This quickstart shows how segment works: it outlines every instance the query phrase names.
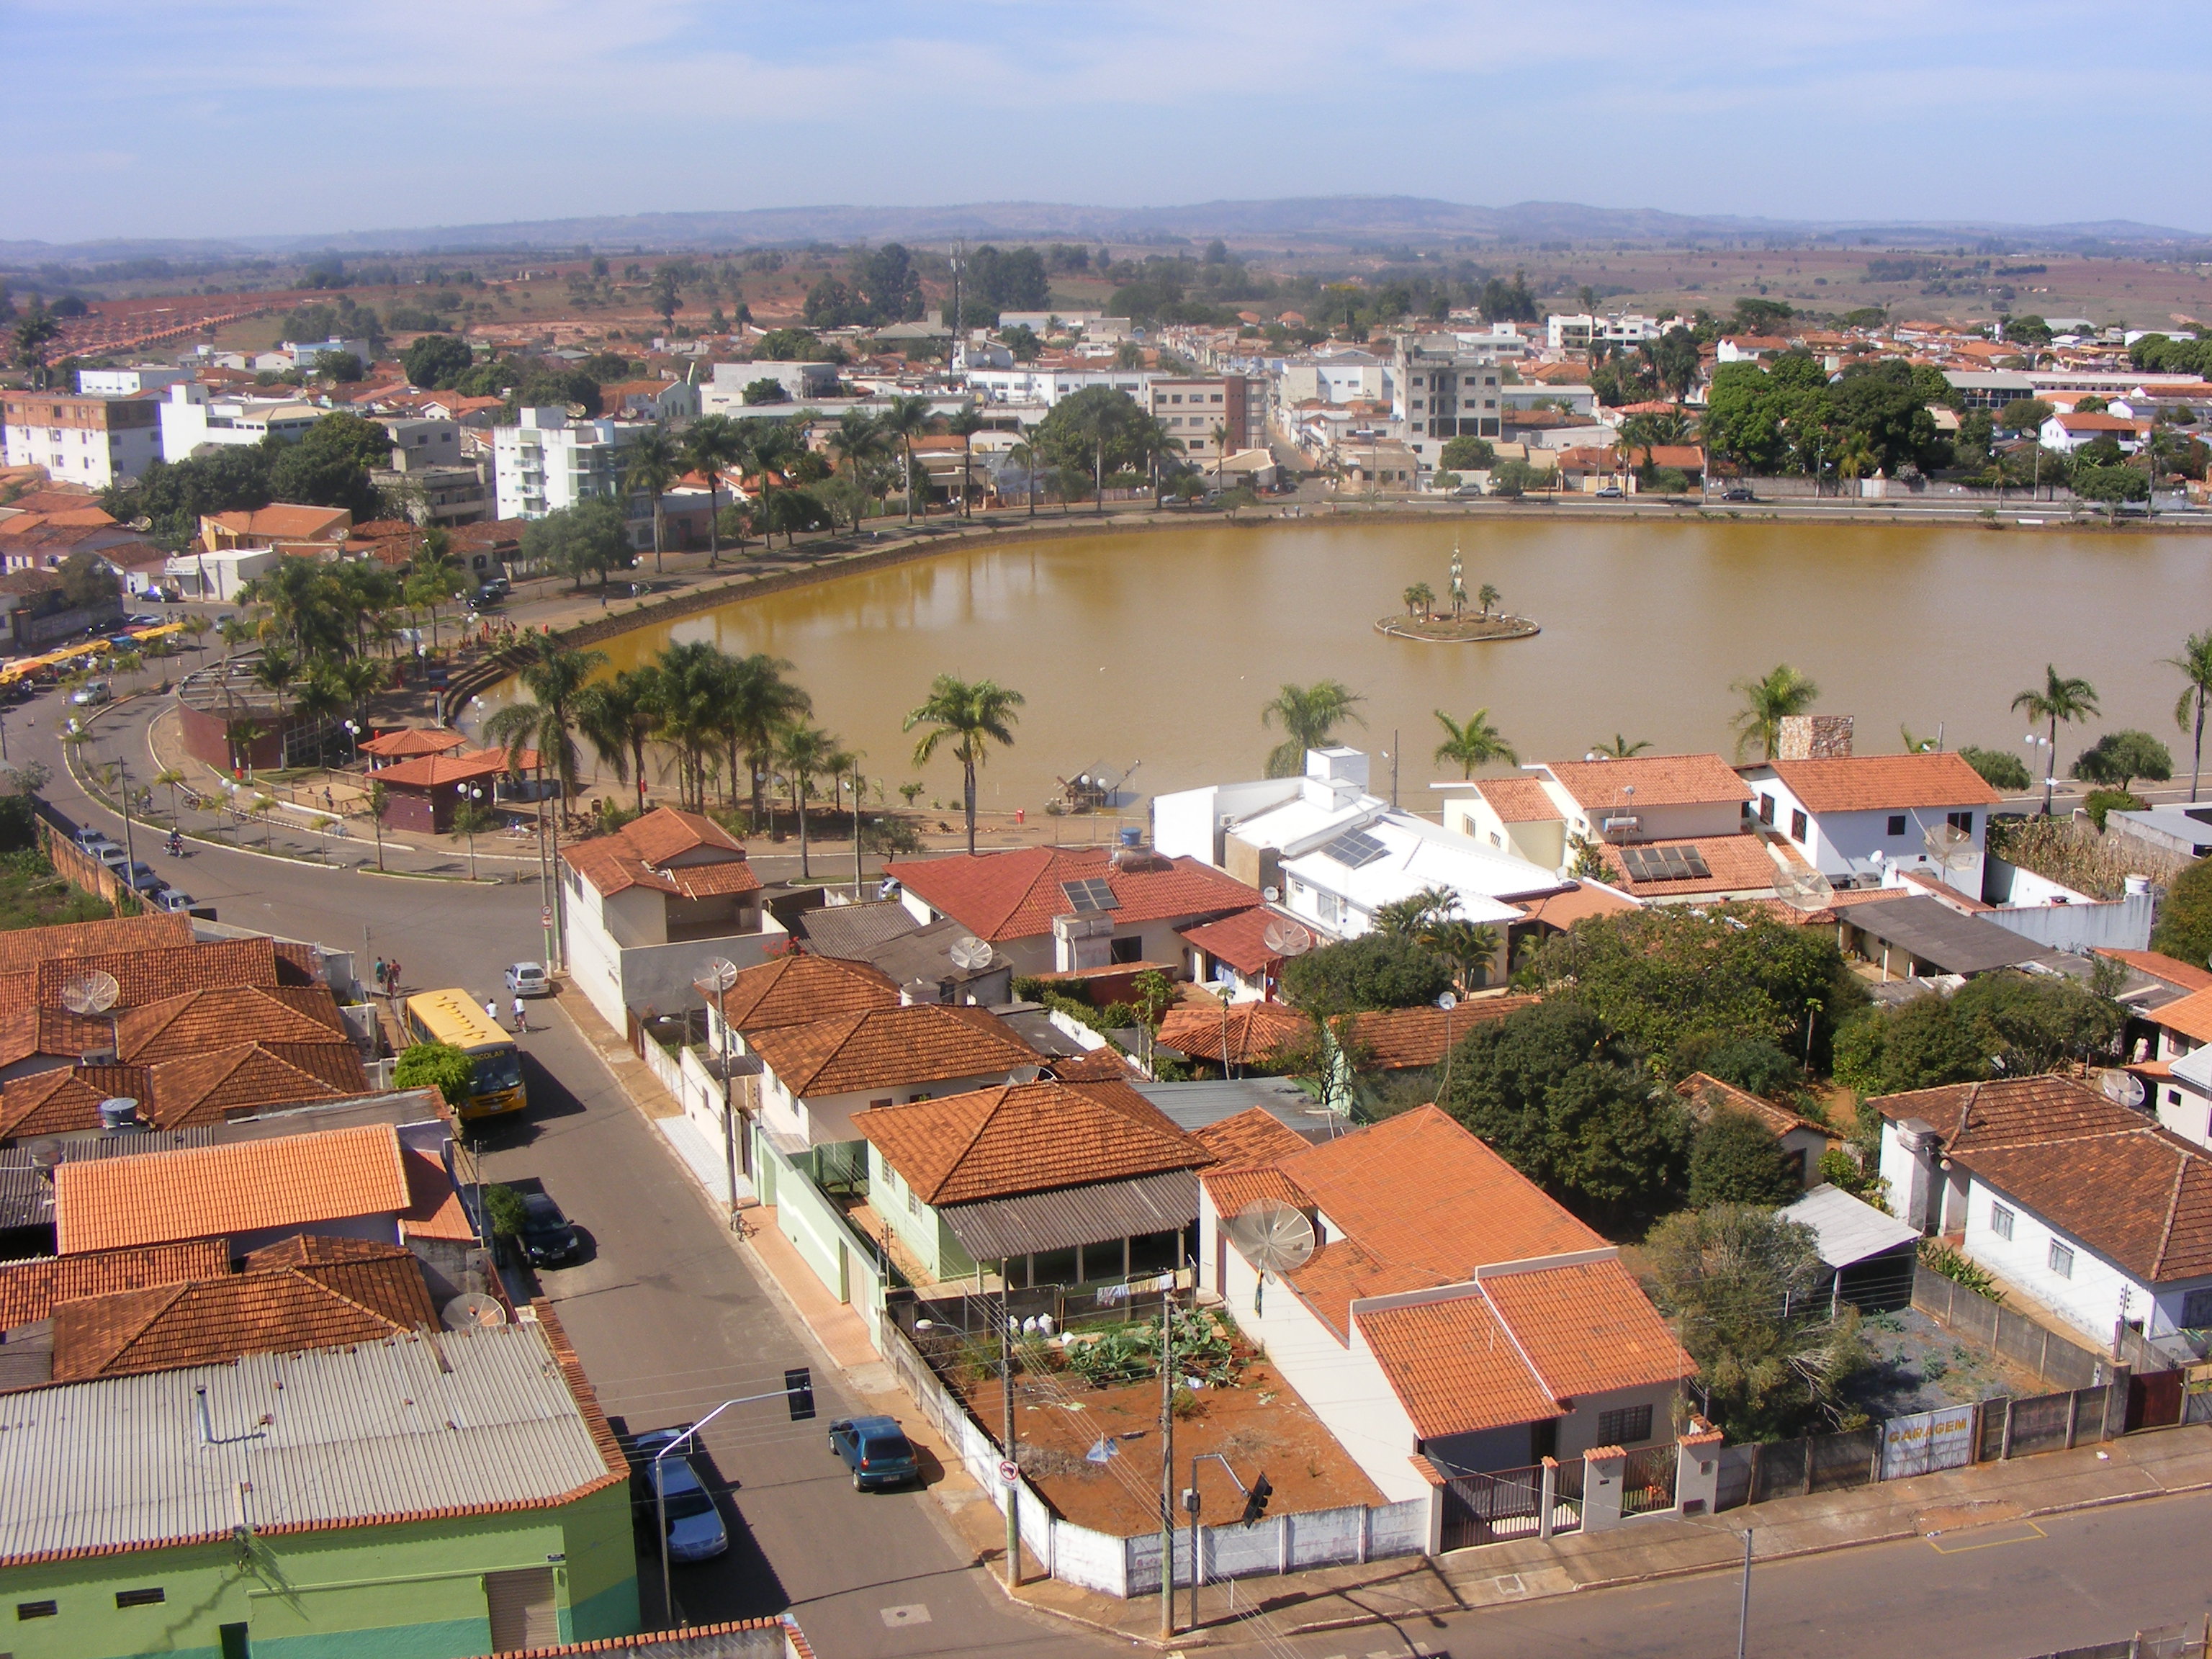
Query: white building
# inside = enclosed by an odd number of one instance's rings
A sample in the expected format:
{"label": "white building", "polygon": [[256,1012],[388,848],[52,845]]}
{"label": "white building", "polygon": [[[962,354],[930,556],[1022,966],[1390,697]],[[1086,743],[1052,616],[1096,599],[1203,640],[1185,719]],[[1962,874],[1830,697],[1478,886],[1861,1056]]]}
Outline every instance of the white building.
{"label": "white building", "polygon": [[1094,386],[1109,386],[1125,393],[1141,404],[1148,401],[1146,390],[1155,377],[1152,372],[1109,368],[1042,368],[1032,365],[1002,368],[971,368],[965,376],[969,388],[985,395],[991,403],[1041,403],[1048,409],[1063,398]]}
{"label": "white building", "polygon": [[1583,351],[1597,340],[1607,344],[1633,346],[1658,338],[1666,325],[1654,319],[1638,314],[1600,317],[1591,313],[1553,314],[1546,319],[1547,348],[1553,352]]}
{"label": "white building", "polygon": [[1467,349],[1451,335],[1399,337],[1393,371],[1395,387],[1393,417],[1401,424],[1409,446],[1421,471],[1433,470],[1445,444],[1458,435],[1495,440],[1501,434],[1501,369],[1494,353]]}
{"label": "white building", "polygon": [[2042,448],[2069,455],[2090,444],[2108,438],[2115,441],[2123,453],[2134,453],[2151,430],[2152,422],[2110,412],[2073,413],[2058,411],[2045,420],[2039,429],[2039,441]]}
{"label": "white building", "polygon": [[828,362],[764,360],[748,362],[714,364],[711,380],[701,388],[702,407],[708,412],[745,412],[740,398],[744,387],[763,380],[775,381],[787,400],[801,403],[836,395],[840,375],[838,365]]}
{"label": "white building", "polygon": [[80,392],[113,395],[130,395],[149,391],[157,391],[194,378],[191,369],[168,365],[138,365],[128,367],[77,370],[77,384]]}
{"label": "white building", "polygon": [[1753,815],[1761,825],[1789,838],[1804,859],[1838,888],[1882,887],[1892,872],[1918,871],[1977,902],[1984,896],[1985,836],[1990,811],[2002,798],[1954,752],[1767,762],[1740,769],[1753,794]]}
{"label": "white building", "polygon": [[9,466],[42,466],[53,481],[100,489],[137,477],[162,453],[157,411],[151,400],[127,392],[10,392],[0,402],[0,446]]}
{"label": "white building", "polygon": [[528,407],[520,410],[519,426],[496,428],[493,433],[496,518],[537,520],[588,499],[621,499],[621,449],[652,427],[647,423],[602,419],[574,421],[561,409]]}
{"label": "white building", "polygon": [[353,356],[366,368],[374,360],[374,352],[369,342],[364,339],[349,339],[332,337],[323,340],[310,342],[283,342],[279,349],[289,366],[305,374],[314,372],[318,357],[325,353]]}
{"label": "white building", "polygon": [[205,445],[252,446],[272,436],[295,441],[327,411],[313,404],[290,398],[208,396],[208,389],[193,381],[171,385],[168,398],[159,405],[161,455],[171,464],[188,459]]}

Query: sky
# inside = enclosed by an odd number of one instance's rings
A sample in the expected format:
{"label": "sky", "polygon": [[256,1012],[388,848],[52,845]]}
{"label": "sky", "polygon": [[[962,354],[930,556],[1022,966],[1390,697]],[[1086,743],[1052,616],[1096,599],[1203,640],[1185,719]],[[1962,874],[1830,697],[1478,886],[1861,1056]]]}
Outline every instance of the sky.
{"label": "sky", "polygon": [[0,193],[0,240],[304,234],[649,211],[1030,199],[1124,207],[1310,194],[1411,194],[1491,206],[1531,199],[1770,217],[2046,222],[2124,218],[2212,232],[2212,176],[2197,128],[2212,100],[2212,8],[2201,0],[2146,0],[2126,7],[2052,0],[1680,0],[1547,6],[1473,0],[0,0],[9,93],[0,110],[9,184]]}

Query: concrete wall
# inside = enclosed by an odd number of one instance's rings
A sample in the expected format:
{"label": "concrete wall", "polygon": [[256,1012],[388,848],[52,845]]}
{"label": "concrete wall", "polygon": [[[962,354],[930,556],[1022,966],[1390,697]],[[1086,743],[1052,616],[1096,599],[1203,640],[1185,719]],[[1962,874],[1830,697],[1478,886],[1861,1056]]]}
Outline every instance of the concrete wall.
{"label": "concrete wall", "polygon": [[[2114,901],[2081,900],[2054,903],[2035,895],[2057,884],[1994,858],[1990,860],[1993,889],[2002,886],[2012,894],[2012,902],[1984,914],[1983,918],[2033,941],[2059,950],[2081,952],[2097,948],[2148,950],[2154,921],[2155,900],[2150,893],[2131,894]],[[1999,882],[2002,872],[2009,872],[2009,879]]]}

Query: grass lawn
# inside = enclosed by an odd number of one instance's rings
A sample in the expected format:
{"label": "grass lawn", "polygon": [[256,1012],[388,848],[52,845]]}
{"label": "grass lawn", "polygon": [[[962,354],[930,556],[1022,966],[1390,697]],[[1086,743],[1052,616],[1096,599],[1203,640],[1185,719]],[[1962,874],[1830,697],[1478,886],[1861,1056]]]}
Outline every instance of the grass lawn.
{"label": "grass lawn", "polygon": [[0,854],[0,931],[112,918],[116,913],[109,902],[73,887],[58,876],[44,854],[33,849]]}

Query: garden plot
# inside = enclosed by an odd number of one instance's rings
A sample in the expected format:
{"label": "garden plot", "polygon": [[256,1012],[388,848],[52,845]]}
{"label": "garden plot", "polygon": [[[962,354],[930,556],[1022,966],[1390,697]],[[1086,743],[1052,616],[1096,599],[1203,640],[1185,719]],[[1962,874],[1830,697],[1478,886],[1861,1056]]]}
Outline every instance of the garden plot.
{"label": "garden plot", "polygon": [[1968,1343],[1915,1309],[1866,1317],[1861,1328],[1872,1363],[1844,1386],[1844,1399],[1876,1422],[1956,1404],[2008,1395],[2026,1398],[2049,1392],[2048,1386],[2027,1370],[1986,1349]]}

